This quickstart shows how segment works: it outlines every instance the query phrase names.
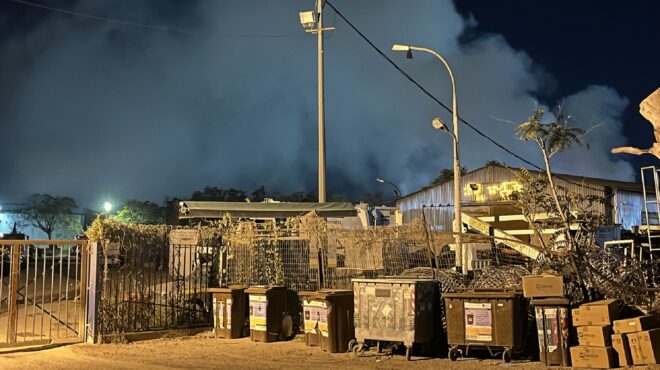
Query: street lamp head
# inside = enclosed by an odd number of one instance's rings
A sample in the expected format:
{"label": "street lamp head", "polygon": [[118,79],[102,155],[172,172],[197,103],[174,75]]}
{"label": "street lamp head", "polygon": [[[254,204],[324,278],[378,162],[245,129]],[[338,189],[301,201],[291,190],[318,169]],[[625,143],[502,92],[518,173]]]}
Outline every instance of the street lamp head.
{"label": "street lamp head", "polygon": [[412,59],[412,51],[410,47],[411,46],[406,45],[394,44],[392,48],[393,51],[405,51],[406,53],[406,58],[408,59]]}
{"label": "street lamp head", "polygon": [[380,178],[376,178],[376,181],[380,183],[384,183],[385,181],[384,180]]}
{"label": "street lamp head", "polygon": [[105,202],[104,205],[104,209],[106,213],[109,213],[112,209],[112,204],[108,202]]}
{"label": "street lamp head", "polygon": [[449,132],[448,128],[442,120],[438,117],[436,117],[432,122],[432,126],[436,129]]}

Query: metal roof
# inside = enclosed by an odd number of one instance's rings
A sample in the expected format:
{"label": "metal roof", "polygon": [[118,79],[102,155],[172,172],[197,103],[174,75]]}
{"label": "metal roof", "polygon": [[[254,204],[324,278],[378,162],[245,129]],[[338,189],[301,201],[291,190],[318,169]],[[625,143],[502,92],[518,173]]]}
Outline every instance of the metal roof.
{"label": "metal roof", "polygon": [[282,203],[268,202],[251,203],[245,202],[218,202],[196,201],[184,201],[180,203],[179,219],[189,219],[198,218],[205,219],[222,218],[225,214],[229,214],[232,218],[283,218],[299,216],[314,212],[321,217],[353,217],[358,214],[352,203],[346,202],[313,203],[301,202],[280,202]]}

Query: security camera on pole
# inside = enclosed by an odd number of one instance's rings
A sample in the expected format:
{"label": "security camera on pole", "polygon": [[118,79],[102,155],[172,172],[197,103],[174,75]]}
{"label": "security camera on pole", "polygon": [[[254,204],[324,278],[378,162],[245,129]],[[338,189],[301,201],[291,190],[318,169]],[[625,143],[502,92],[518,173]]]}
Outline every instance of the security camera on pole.
{"label": "security camera on pole", "polygon": [[324,94],[324,78],[323,31],[331,30],[335,27],[323,28],[323,13],[324,0],[316,0],[316,11],[299,12],[300,21],[306,32],[317,34],[318,42],[318,193],[319,203],[326,203],[326,183],[325,174],[326,170],[325,155],[325,121]]}

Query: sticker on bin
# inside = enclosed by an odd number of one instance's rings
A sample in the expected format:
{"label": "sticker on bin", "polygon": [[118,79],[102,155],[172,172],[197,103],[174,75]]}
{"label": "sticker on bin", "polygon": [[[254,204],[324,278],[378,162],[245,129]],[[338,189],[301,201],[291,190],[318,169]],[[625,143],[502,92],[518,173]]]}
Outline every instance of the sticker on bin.
{"label": "sticker on bin", "polygon": [[250,329],[257,331],[267,331],[267,318],[266,314],[267,310],[267,300],[266,296],[254,295],[250,295],[249,300]]}
{"label": "sticker on bin", "polygon": [[217,305],[217,309],[218,327],[220,329],[225,329],[225,323],[224,319],[225,319],[224,315],[225,309],[225,302],[222,300],[220,300]]}
{"label": "sticker on bin", "polygon": [[216,333],[217,329],[217,299],[215,298],[213,298],[213,311],[216,315],[216,319],[214,320],[214,324],[213,333]]}
{"label": "sticker on bin", "polygon": [[476,303],[464,302],[465,326],[465,340],[483,341],[487,342],[492,341],[492,308],[491,303]]}
{"label": "sticker on bin", "polygon": [[305,333],[317,333],[317,329],[323,336],[328,336],[327,316],[328,311],[327,303],[323,301],[318,301],[314,300],[310,301],[304,300],[304,321]]}
{"label": "sticker on bin", "polygon": [[232,299],[227,299],[226,302],[226,327],[227,329],[231,329],[231,319]]}

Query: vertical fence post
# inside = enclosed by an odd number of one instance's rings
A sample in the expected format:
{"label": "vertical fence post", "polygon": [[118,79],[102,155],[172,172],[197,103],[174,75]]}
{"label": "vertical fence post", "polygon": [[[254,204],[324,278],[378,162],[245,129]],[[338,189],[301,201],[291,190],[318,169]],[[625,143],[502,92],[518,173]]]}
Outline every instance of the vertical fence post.
{"label": "vertical fence post", "polygon": [[87,241],[85,240],[76,246],[79,248],[81,257],[81,266],[77,266],[80,270],[80,280],[78,289],[80,294],[78,325],[78,338],[83,342],[85,338],[86,326],[86,320],[88,288],[88,257],[89,259],[88,245]]}
{"label": "vertical fence post", "polygon": [[18,293],[20,278],[20,254],[21,244],[14,244],[10,245],[11,251],[11,258],[10,277],[8,301],[8,337],[7,339],[8,343],[15,343],[17,339],[18,307]]}
{"label": "vertical fence post", "polygon": [[88,254],[87,263],[89,272],[86,274],[87,280],[85,281],[87,292],[86,306],[85,313],[83,341],[89,343],[96,343],[97,330],[96,326],[97,320],[97,313],[99,302],[99,288],[98,269],[99,265],[98,252],[98,242],[93,242],[88,244],[87,250]]}

